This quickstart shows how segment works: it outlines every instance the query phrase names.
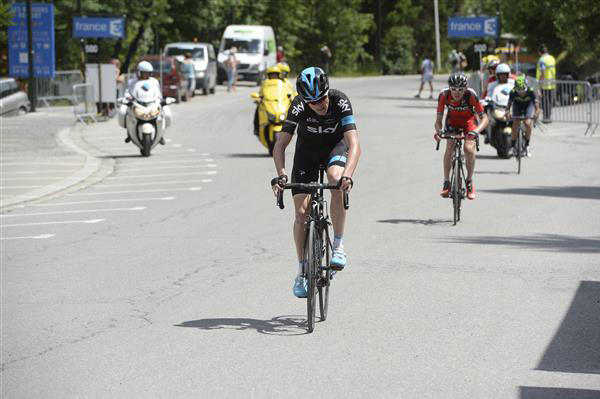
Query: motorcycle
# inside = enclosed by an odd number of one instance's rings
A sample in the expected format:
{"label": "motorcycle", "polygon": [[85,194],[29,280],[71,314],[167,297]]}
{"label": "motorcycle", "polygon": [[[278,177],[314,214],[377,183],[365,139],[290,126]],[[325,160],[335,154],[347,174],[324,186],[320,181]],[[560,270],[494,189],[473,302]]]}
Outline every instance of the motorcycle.
{"label": "motorcycle", "polygon": [[141,155],[145,157],[149,157],[153,148],[159,144],[164,144],[163,136],[166,130],[171,125],[172,113],[169,105],[177,101],[173,98],[169,97],[161,101],[161,96],[160,89],[156,87],[146,80],[141,80],[136,83],[131,92],[130,96],[119,99],[120,106],[119,111],[119,125],[127,130],[128,138],[126,142],[132,141],[140,150]]}
{"label": "motorcycle", "polygon": [[258,106],[257,110],[258,116],[257,131],[254,132],[258,137],[259,141],[266,147],[270,155],[272,155],[277,133],[281,131],[284,122],[286,118],[287,111],[291,103],[291,95],[287,83],[279,79],[268,79],[263,82],[260,92],[251,93],[251,97]]}
{"label": "motorcycle", "polygon": [[491,87],[491,96],[482,101],[488,115],[490,122],[486,132],[487,136],[486,141],[496,149],[498,157],[506,159],[510,158],[511,154],[511,122],[507,117],[507,107],[510,92],[514,86],[513,83],[506,83],[502,84],[497,84],[495,87]]}

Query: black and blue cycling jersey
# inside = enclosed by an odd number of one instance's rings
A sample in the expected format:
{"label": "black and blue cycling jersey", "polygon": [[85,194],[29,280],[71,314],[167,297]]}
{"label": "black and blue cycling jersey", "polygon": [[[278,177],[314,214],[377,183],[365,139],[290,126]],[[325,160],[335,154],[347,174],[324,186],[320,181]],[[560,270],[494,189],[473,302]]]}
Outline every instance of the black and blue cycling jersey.
{"label": "black and blue cycling jersey", "polygon": [[[296,145],[292,175],[292,182],[304,183],[317,182],[319,165],[344,167],[346,163],[348,147],[344,139],[344,133],[351,130],[355,130],[356,126],[351,104],[347,96],[339,90],[330,89],[328,94],[329,98],[329,106],[326,115],[320,115],[314,112],[298,95],[292,102],[281,132],[293,135],[296,131],[298,135]],[[305,191],[293,188],[292,192],[294,195]]]}

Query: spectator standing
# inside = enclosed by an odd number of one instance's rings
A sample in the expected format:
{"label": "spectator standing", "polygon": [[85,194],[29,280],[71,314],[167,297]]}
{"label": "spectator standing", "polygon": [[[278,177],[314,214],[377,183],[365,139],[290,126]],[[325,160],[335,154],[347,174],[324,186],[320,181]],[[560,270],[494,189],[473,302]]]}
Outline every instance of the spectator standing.
{"label": "spectator standing", "polygon": [[449,58],[450,66],[451,64],[452,73],[456,73],[458,71],[459,61],[459,55],[456,49],[453,49],[449,55],[448,60]]}
{"label": "spectator standing", "polygon": [[184,69],[188,82],[188,95],[194,96],[194,92],[196,87],[195,74],[194,62],[192,56],[190,52],[186,52],[184,55]]}
{"label": "spectator standing", "polygon": [[276,59],[277,63],[286,62],[287,62],[286,56],[285,55],[284,50],[282,46],[278,46],[277,48],[276,55]]}
{"label": "spectator standing", "polygon": [[554,57],[548,53],[547,45],[541,44],[538,49],[540,56],[537,63],[536,72],[536,78],[539,82],[541,91],[541,102],[543,113],[542,123],[551,123],[552,106],[554,99],[556,87],[555,81],[556,77],[556,62]]}
{"label": "spectator standing", "polygon": [[330,61],[332,57],[332,53],[328,46],[326,45],[325,45],[320,49],[321,53],[323,70],[325,71],[326,75],[330,75]]}
{"label": "spectator standing", "polygon": [[458,71],[462,73],[467,68],[468,64],[466,56],[461,52],[463,51],[459,51],[458,54]]}
{"label": "spectator standing", "polygon": [[237,47],[232,47],[229,51],[228,56],[225,62],[225,67],[227,74],[227,91],[235,91],[236,87],[237,71],[237,66],[238,62],[235,54],[237,51]]}
{"label": "spectator standing", "polygon": [[429,99],[433,99],[433,85],[432,83],[433,79],[433,75],[434,65],[433,61],[426,56],[422,63],[421,68],[422,75],[421,82],[418,94],[415,95],[415,98],[419,98],[424,86],[424,82],[428,82],[430,87],[430,94]]}

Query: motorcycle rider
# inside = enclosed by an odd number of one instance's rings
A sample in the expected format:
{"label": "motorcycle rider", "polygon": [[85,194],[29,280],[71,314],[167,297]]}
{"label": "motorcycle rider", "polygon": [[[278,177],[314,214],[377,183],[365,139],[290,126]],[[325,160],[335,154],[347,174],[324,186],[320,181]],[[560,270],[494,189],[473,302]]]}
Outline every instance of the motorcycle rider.
{"label": "motorcycle rider", "polygon": [[509,65],[505,63],[501,63],[496,67],[495,74],[496,79],[488,85],[488,89],[486,93],[486,97],[491,97],[493,93],[494,89],[497,85],[504,84],[508,83],[513,85],[516,78],[515,74],[511,74],[511,70]]}
{"label": "motorcycle rider", "polygon": [[[137,83],[141,81],[145,81],[149,84],[148,90],[156,90],[159,95],[159,97],[162,101],[162,92],[159,81],[151,75],[153,71],[153,67],[151,63],[147,61],[142,61],[137,65],[135,78],[130,79],[126,90],[124,96],[127,100],[131,100],[133,96],[132,93]],[[123,105],[120,110],[124,119],[126,117],[127,105]],[[128,134],[125,139],[125,143],[129,143],[131,139]],[[165,143],[164,137],[161,137],[160,144],[164,145]]]}
{"label": "motorcycle rider", "polygon": [[139,81],[147,81],[156,90],[160,93],[160,97],[162,98],[162,92],[159,81],[155,78],[151,76],[153,71],[153,67],[151,63],[147,61],[141,61],[137,66],[136,70],[136,74],[133,78],[129,80],[127,88],[125,92],[125,97],[132,98],[131,92],[132,93],[135,86]]}
{"label": "motorcycle rider", "polygon": [[[259,90],[259,96],[263,99],[263,89],[265,85],[267,80],[274,79],[281,79],[281,72],[280,68],[276,65],[266,69],[266,80],[263,81]],[[259,120],[258,113],[260,104],[257,104],[254,116],[254,135],[259,136]]]}
{"label": "motorcycle rider", "polygon": [[292,98],[296,95],[295,90],[292,84],[288,78],[289,72],[290,72],[290,68],[288,64],[280,62],[276,65],[280,70],[281,72],[280,77],[284,82],[286,85],[288,89],[288,95]]}
{"label": "motorcycle rider", "polygon": [[486,94],[488,89],[489,84],[493,83],[496,79],[496,74],[495,76],[497,65],[498,67],[499,63],[498,59],[491,59],[487,65],[488,73],[488,79],[484,82],[482,96],[486,97],[485,96],[485,92]]}
{"label": "motorcycle rider", "polygon": [[[524,156],[530,156],[529,146],[532,132],[532,118],[536,120],[539,116],[541,110],[537,96],[532,88],[528,86],[524,74],[516,79],[514,88],[510,92],[506,111],[509,118],[512,104],[512,117],[525,117],[524,122],[526,130],[525,135],[525,151]],[[511,138],[512,147],[514,155],[518,150],[516,148],[517,132],[519,121],[518,119],[513,119],[512,125]]]}
{"label": "motorcycle rider", "polygon": [[[442,90],[439,94],[434,139],[439,142],[441,138],[442,124],[444,109],[448,109],[446,123],[448,127],[462,128],[465,132],[464,152],[466,160],[467,174],[466,182],[467,190],[467,198],[471,200],[475,199],[475,190],[472,180],[475,164],[475,152],[476,148],[475,141],[478,135],[487,127],[488,119],[479,100],[475,91],[467,87],[467,77],[462,73],[451,74],[448,80],[449,87]],[[447,198],[451,189],[449,178],[455,142],[448,139],[443,161],[444,181],[440,196]],[[479,118],[479,124],[475,119]]]}
{"label": "motorcycle rider", "polygon": [[[327,179],[330,184],[340,183],[340,190],[331,190],[330,212],[333,224],[334,238],[330,267],[335,270],[342,270],[346,264],[346,255],[343,248],[342,239],[347,212],[343,206],[343,191],[350,191],[352,184],[352,176],[356,168],[361,151],[351,104],[347,96],[339,90],[330,89],[327,75],[323,69],[316,67],[307,67],[299,75],[296,82],[297,95],[293,100],[282,130],[277,139],[273,152],[273,156],[278,177],[272,180],[273,191],[277,195],[288,181],[285,165],[285,150],[291,141],[294,134],[298,134],[292,172],[292,182],[305,183],[318,181],[319,165],[326,166]],[[310,212],[310,193],[297,189],[292,190],[295,209],[295,218],[293,233],[298,259],[298,274],[294,281],[293,294],[301,298],[307,296],[307,280],[304,274],[303,252],[306,220]]]}

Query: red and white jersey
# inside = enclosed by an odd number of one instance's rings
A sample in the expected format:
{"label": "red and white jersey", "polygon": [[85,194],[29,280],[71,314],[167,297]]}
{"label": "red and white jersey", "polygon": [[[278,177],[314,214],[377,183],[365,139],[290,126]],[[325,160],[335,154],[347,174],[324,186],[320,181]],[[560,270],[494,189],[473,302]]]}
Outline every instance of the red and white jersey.
{"label": "red and white jersey", "polygon": [[448,111],[446,118],[446,124],[452,126],[463,126],[471,125],[475,120],[476,115],[482,116],[484,110],[475,91],[470,88],[467,89],[461,99],[455,101],[453,98],[449,88],[445,88],[440,93],[438,97],[437,113],[442,115],[447,107]]}

